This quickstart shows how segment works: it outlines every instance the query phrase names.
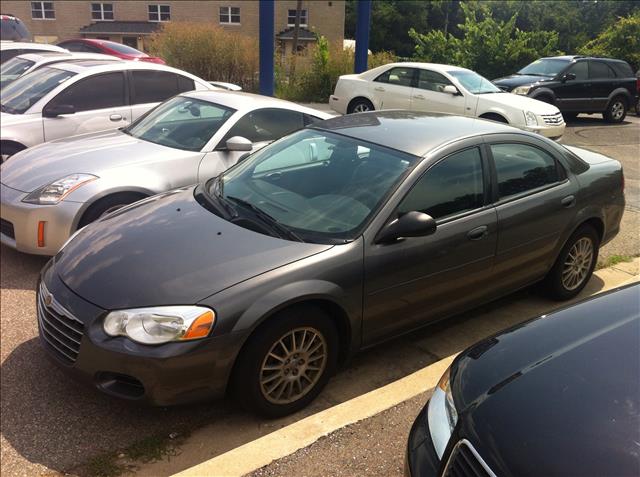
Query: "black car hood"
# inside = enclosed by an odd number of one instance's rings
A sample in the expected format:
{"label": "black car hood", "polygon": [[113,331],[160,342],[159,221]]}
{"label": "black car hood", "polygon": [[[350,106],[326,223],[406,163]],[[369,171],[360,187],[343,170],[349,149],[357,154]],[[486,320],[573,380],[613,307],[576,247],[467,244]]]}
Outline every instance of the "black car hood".
{"label": "black car hood", "polygon": [[538,83],[542,83],[552,81],[552,78],[537,76],[523,75],[519,75],[515,74],[509,76],[500,78],[493,80],[493,83],[500,87],[507,87],[509,91],[514,88],[520,86],[533,84]]}
{"label": "black car hood", "polygon": [[228,222],[200,205],[194,198],[194,186],[162,194],[134,204],[84,228],[55,258],[55,269],[65,284],[81,297],[104,309],[114,309],[160,305],[192,304],[233,285],[276,268],[331,248],[331,246],[290,241],[258,233]]}
{"label": "black car hood", "polygon": [[457,406],[461,415],[460,432],[468,438],[497,475],[537,476],[572,475],[631,475],[640,469],[640,364],[638,357],[640,338],[639,285],[579,305],[539,319],[480,343],[467,351],[457,360],[452,369],[452,383]]}

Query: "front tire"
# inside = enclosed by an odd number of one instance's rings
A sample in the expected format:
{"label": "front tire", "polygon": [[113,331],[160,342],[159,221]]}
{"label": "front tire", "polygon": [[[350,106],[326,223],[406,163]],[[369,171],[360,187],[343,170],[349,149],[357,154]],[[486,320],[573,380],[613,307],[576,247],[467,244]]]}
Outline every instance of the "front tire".
{"label": "front tire", "polygon": [[233,390],[241,404],[248,410],[269,418],[281,417],[300,410],[310,403],[322,390],[335,370],[338,356],[338,335],[332,320],[326,313],[316,307],[300,305],[287,309],[270,318],[267,323],[251,336],[238,359],[232,380]]}
{"label": "front tire", "polygon": [[372,103],[368,99],[364,98],[357,98],[352,100],[349,105],[347,111],[348,114],[359,113],[363,112],[372,111],[375,109]]}
{"label": "front tire", "polygon": [[597,262],[600,239],[594,228],[589,225],[583,225],[571,236],[560,253],[553,267],[545,279],[551,297],[558,300],[568,300],[579,294],[589,281]]}
{"label": "front tire", "polygon": [[606,110],[603,114],[604,119],[608,122],[613,123],[620,123],[625,119],[627,111],[627,101],[623,97],[619,96],[613,99],[608,106]]}

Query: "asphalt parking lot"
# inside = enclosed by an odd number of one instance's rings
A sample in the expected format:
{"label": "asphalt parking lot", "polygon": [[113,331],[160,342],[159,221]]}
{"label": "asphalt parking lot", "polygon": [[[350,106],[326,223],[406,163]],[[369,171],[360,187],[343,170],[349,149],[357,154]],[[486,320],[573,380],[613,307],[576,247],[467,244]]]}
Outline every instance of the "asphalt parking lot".
{"label": "asphalt parking lot", "polygon": [[[1,392],[1,455],[3,475],[47,475],[66,472],[84,474],[101,470],[95,457],[114,451],[124,449],[148,437],[191,434],[178,456],[167,461],[141,466],[141,475],[167,475],[226,451],[306,416],[388,383],[454,352],[489,334],[530,317],[534,310],[551,308],[558,305],[548,301],[534,289],[530,289],[462,316],[363,353],[335,377],[320,397],[305,411],[284,419],[269,421],[260,420],[239,410],[230,402],[209,403],[171,408],[147,408],[112,399],[72,382],[47,360],[38,342],[35,315],[35,288],[38,271],[45,262],[44,258],[22,255],[2,246],[0,274]],[[589,148],[620,160],[625,168],[627,206],[620,234],[602,250],[602,258],[640,254],[640,160],[640,118],[630,115],[623,125],[607,125],[598,117],[581,116],[569,125],[562,142]],[[596,277],[590,283],[585,293],[593,293],[603,286]],[[83,465],[92,462],[91,469]]]}

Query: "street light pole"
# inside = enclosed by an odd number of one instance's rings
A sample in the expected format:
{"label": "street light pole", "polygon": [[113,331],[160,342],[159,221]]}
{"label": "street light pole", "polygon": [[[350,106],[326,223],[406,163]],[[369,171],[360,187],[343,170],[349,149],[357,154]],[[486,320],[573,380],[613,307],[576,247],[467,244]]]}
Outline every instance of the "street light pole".
{"label": "street light pole", "polygon": [[356,36],[355,56],[354,73],[360,73],[367,70],[368,57],[370,24],[371,14],[371,0],[359,0],[357,3],[357,13]]}
{"label": "street light pole", "polygon": [[260,0],[259,7],[259,70],[259,90],[261,95],[274,96],[274,50],[275,38],[274,23],[275,13],[274,15],[275,5],[274,0]]}

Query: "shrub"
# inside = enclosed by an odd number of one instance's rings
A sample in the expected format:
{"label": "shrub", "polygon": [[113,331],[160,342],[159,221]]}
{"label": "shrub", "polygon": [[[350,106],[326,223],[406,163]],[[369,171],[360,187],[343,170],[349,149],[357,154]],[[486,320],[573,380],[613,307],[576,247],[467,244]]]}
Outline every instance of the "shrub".
{"label": "shrub", "polygon": [[[310,102],[327,102],[335,87],[339,76],[354,73],[354,50],[344,50],[341,44],[330,45],[324,37],[319,37],[317,44],[310,46],[307,52],[295,56],[295,75],[289,75],[293,58],[292,53],[284,57],[279,57],[276,63],[276,96],[287,100]],[[387,52],[381,52],[369,55],[368,67],[372,68],[397,60],[395,56]]]}
{"label": "shrub", "polygon": [[619,19],[619,21],[610,26],[594,39],[588,42],[578,50],[579,53],[587,55],[606,56],[625,60],[633,66],[634,70],[640,68],[640,11],[626,17]]}
{"label": "shrub", "polygon": [[162,28],[151,36],[149,46],[150,53],[164,59],[168,65],[187,71],[208,81],[223,81],[240,85],[243,89],[256,92],[258,84],[258,49],[257,40],[207,23],[193,22],[171,22],[162,25]]}

